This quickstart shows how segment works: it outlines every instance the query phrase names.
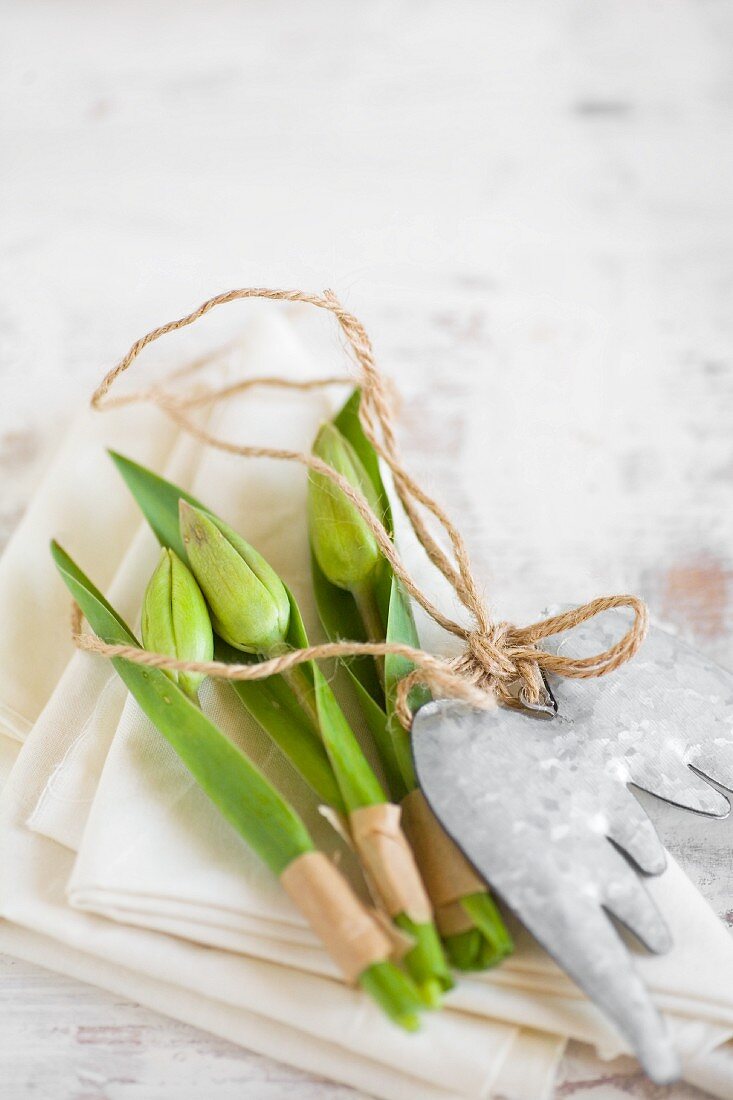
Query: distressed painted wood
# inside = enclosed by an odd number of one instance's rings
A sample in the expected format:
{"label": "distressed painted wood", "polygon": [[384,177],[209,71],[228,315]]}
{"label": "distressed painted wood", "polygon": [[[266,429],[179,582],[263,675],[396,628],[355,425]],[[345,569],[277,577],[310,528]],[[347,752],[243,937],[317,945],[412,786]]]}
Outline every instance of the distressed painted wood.
{"label": "distressed painted wood", "polygon": [[[0,13],[0,384],[0,536],[11,531],[63,416],[135,336],[224,287],[252,284],[334,286],[372,330],[381,360],[404,390],[403,439],[413,467],[447,501],[465,528],[497,613],[522,620],[543,605],[628,588],[647,597],[656,616],[733,668],[733,376],[731,354],[733,127],[733,9],[723,0],[560,2],[398,2],[348,6],[335,0],[178,1],[6,2]],[[0,967],[0,1079],[9,1098],[263,1097],[267,1100],[355,1096],[33,967],[5,960]],[[727,922],[733,924],[733,871],[727,825],[712,834],[693,818],[664,816],[669,844]],[[656,1097],[629,1061],[604,1066],[577,1047],[564,1063],[558,1098]],[[159,351],[169,362],[232,331],[246,307]],[[335,363],[339,346],[331,330],[302,316],[303,328]],[[665,1096],[690,1100],[693,1090],[681,1085]]]}

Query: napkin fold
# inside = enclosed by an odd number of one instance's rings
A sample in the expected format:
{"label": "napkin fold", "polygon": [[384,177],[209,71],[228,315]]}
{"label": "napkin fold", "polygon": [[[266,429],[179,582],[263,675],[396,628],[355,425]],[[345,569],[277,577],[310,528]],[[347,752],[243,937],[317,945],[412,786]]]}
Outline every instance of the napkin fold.
{"label": "napkin fold", "polygon": [[74,651],[68,631],[68,601],[48,551],[49,531],[62,541],[72,555],[82,561],[91,557],[98,563],[97,583],[104,590],[109,584],[140,520],[133,502],[119,490],[117,473],[103,455],[104,447],[125,448],[138,462],[158,468],[169,452],[177,433],[162,413],[151,407],[118,408],[102,417],[87,410],[76,419],[0,559],[0,701],[0,727],[7,736],[23,740],[44,706]]}

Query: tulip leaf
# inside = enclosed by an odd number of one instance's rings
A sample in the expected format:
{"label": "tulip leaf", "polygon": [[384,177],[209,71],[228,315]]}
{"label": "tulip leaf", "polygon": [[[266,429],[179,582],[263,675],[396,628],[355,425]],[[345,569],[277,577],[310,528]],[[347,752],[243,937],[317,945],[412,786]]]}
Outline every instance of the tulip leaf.
{"label": "tulip leaf", "polygon": [[[374,660],[370,657],[348,657],[343,659],[343,664],[348,673],[362,711],[375,743],[390,794],[395,800],[400,800],[407,792],[397,758],[388,724],[383,693],[376,670]],[[351,593],[331,584],[323,574],[313,554],[311,554],[311,565],[314,593],[320,619],[329,640],[334,641],[345,639],[360,641],[367,639]]]}
{"label": "tulip leaf", "polygon": [[[214,723],[160,670],[141,666],[121,658],[113,658],[112,664],[143,711],[168,741],[207,795],[253,850],[279,876],[296,856],[313,850],[313,844],[301,819],[263,775]],[[58,544],[52,543],[52,554],[60,574],[93,630],[104,641],[111,644],[140,645],[129,628],[79,568]]]}
{"label": "tulip leaf", "polygon": [[364,806],[380,804],[386,801],[385,794],[327,681],[318,666],[313,665],[314,684],[319,720],[325,745],[346,806],[349,812]]}
{"label": "tulip leaf", "polygon": [[161,545],[172,549],[184,562],[188,560],[179,525],[179,500],[183,499],[193,506],[207,510],[193,496],[144,467],[111,450],[109,454]]}
{"label": "tulip leaf", "polygon": [[[393,757],[400,772],[406,793],[417,785],[410,745],[409,734],[397,719],[395,713],[396,693],[399,682],[414,669],[414,664],[406,658],[395,654],[387,654],[384,664],[386,703],[382,692],[376,693],[371,688],[363,672],[353,669],[362,687],[381,711],[383,725],[377,740],[378,750],[385,739],[384,730],[392,746]],[[382,559],[382,568],[375,581],[376,595],[385,623],[385,641],[419,647],[420,642],[409,597],[393,573],[386,559]],[[364,434],[359,416],[360,390],[355,390],[334,419],[334,423],[351,444],[369,475],[382,506],[382,520],[389,534],[394,535],[393,515],[388,495],[381,476],[377,454]],[[328,599],[322,598],[318,608],[332,609],[326,627],[330,634],[344,628],[336,619],[336,614],[350,599],[354,615],[359,616],[350,593],[343,592],[339,605],[329,591]],[[418,686],[410,694],[410,705],[413,711],[430,699],[429,691]],[[374,707],[370,707],[373,723],[379,725]]]}

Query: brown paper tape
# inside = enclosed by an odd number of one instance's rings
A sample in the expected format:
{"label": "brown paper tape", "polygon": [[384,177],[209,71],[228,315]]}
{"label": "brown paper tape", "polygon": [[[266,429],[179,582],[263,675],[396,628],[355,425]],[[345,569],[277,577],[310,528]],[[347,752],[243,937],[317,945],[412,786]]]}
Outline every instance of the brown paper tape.
{"label": "brown paper tape", "polygon": [[322,852],[308,852],[293,860],[279,878],[287,893],[303,914],[349,982],[355,982],[364,970],[376,963],[388,960],[393,952],[391,942],[379,924],[354,892],[343,876],[328,858]]}
{"label": "brown paper tape", "polygon": [[397,805],[386,803],[357,809],[349,815],[349,823],[354,843],[366,872],[378,893],[386,912],[392,917],[404,913],[416,923],[427,923],[433,919],[432,907],[414,856],[401,825],[401,808]]}
{"label": "brown paper tape", "polygon": [[450,935],[473,928],[473,923],[459,903],[459,899],[467,895],[486,891],[486,885],[477,875],[462,853],[444,830],[431,810],[420,789],[416,788],[402,800],[402,821],[435,911],[436,924],[443,935]]}

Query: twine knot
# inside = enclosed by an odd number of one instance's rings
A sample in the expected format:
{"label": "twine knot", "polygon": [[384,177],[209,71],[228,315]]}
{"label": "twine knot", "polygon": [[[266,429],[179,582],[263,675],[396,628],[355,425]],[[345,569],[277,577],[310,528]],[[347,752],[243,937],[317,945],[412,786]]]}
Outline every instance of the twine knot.
{"label": "twine knot", "polygon": [[469,632],[466,639],[466,649],[463,658],[463,666],[465,673],[477,683],[484,680],[501,682],[512,676],[516,678],[516,664],[512,658],[509,638],[511,623],[499,622],[482,629],[477,629]]}
{"label": "twine knot", "polygon": [[484,627],[467,632],[464,653],[454,661],[453,667],[458,674],[483,691],[494,695],[504,702],[516,700],[519,689],[527,702],[536,703],[545,691],[538,661],[542,657],[536,646],[525,644],[522,631],[509,622],[501,621],[494,623],[490,622]]}

